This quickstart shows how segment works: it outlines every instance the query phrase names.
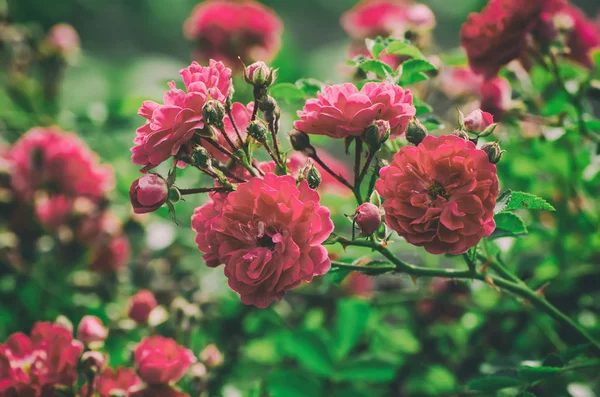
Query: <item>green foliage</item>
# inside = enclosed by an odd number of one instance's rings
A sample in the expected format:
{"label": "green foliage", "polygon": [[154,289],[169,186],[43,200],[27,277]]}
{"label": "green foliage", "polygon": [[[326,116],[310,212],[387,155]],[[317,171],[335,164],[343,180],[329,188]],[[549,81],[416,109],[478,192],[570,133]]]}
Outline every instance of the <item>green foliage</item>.
{"label": "green foliage", "polygon": [[510,377],[502,376],[488,376],[486,377],[478,378],[473,380],[468,383],[468,389],[477,391],[486,392],[491,392],[507,388],[510,388],[522,386],[522,382],[518,379]]}
{"label": "green foliage", "polygon": [[524,222],[520,216],[516,214],[507,212],[503,212],[495,215],[494,219],[496,223],[496,228],[516,235],[521,234],[527,234],[527,228]]}

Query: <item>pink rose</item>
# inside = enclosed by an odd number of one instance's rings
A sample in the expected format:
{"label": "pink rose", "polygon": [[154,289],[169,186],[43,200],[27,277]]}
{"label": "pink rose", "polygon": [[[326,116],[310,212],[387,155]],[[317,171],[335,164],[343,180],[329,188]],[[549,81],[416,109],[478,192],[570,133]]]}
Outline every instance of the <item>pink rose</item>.
{"label": "pink rose", "polygon": [[70,24],[60,23],[53,26],[48,33],[47,40],[51,47],[57,51],[58,53],[65,54],[76,52],[80,49],[80,39],[78,33]]}
{"label": "pink rose", "polygon": [[355,220],[356,224],[364,235],[370,236],[372,234],[378,229],[381,224],[381,212],[379,208],[373,204],[369,203],[363,203],[356,209],[355,214]]}
{"label": "pink rose", "polygon": [[135,145],[132,149],[132,161],[136,164],[143,165],[142,171],[145,172],[153,168],[177,153],[193,136],[196,129],[202,129],[204,125],[202,110],[206,102],[209,98],[225,104],[232,88],[231,69],[225,67],[222,63],[211,60],[208,67],[203,67],[194,61],[189,67],[179,71],[187,91],[177,89],[174,81],[169,83],[170,90],[165,93],[163,105],[150,101],[144,101],[137,114],[147,119],[146,123],[136,130]]}
{"label": "pink rose", "polygon": [[179,345],[172,339],[159,336],[145,337],[137,347],[134,352],[134,359],[139,377],[149,385],[165,385],[176,382],[183,376],[190,366],[197,360],[191,351]]}
{"label": "pink rose", "polygon": [[215,59],[222,61],[228,66],[237,71],[241,70],[242,65],[238,58],[239,56],[245,64],[260,60],[268,62],[274,58],[280,47],[283,24],[281,20],[273,10],[253,0],[232,1],[228,0],[213,0],[203,2],[194,8],[191,15],[184,24],[184,31],[186,38],[195,42],[194,58],[200,61]]}
{"label": "pink rose", "polygon": [[73,208],[73,199],[69,197],[61,195],[53,196],[43,195],[35,200],[35,213],[40,223],[46,228],[51,231],[56,232],[60,226],[64,225],[68,222],[69,218],[72,214]]}
{"label": "pink rose", "polygon": [[129,318],[135,321],[139,324],[143,324],[147,323],[149,316],[153,309],[157,307],[157,302],[154,296],[151,291],[145,290],[140,290],[139,292],[130,298],[128,314]]}
{"label": "pink rose", "polygon": [[95,316],[88,315],[83,317],[79,324],[77,331],[77,339],[86,345],[96,342],[104,342],[108,335],[108,330],[99,318]]}
{"label": "pink rose", "polygon": [[479,93],[479,88],[483,82],[483,77],[473,72],[470,67],[465,65],[466,66],[451,66],[442,68],[439,75],[440,89],[448,98],[453,99],[472,96],[477,96]]}
{"label": "pink rose", "polygon": [[221,352],[217,347],[217,346],[213,344],[208,344],[205,348],[200,355],[201,360],[205,363],[207,367],[212,368],[220,366],[224,360],[223,356]]}
{"label": "pink rose", "polygon": [[137,179],[132,184],[129,191],[130,200],[135,213],[140,214],[156,211],[159,208],[167,201],[168,195],[168,188],[167,181],[160,175],[153,173],[148,173]]}
{"label": "pink rose", "polygon": [[303,110],[298,112],[300,119],[294,122],[294,127],[298,130],[310,134],[326,135],[335,138],[344,138],[350,136],[358,136],[378,118],[389,122],[391,130],[391,137],[398,137],[404,134],[410,120],[415,115],[416,110],[412,103],[412,95],[410,91],[389,83],[382,83],[368,82],[360,91],[351,83],[325,87],[323,91],[317,94],[317,98],[309,99],[306,103]]}
{"label": "pink rose", "polygon": [[[94,388],[95,393],[98,393],[99,397],[112,397],[116,393],[120,392],[126,396],[130,396],[130,392],[134,390],[135,387],[141,384],[141,380],[137,377],[135,369],[121,367],[116,370],[109,368],[107,368],[95,377]],[[87,384],[83,386],[81,391],[83,396],[87,395],[88,386]]]}
{"label": "pink rose", "polygon": [[333,226],[328,209],[321,206],[318,193],[308,187],[308,183],[304,180],[297,186],[294,178],[290,176],[278,176],[268,173],[262,178],[251,178],[248,182],[240,184],[235,192],[211,195],[212,200],[197,209],[192,218],[192,227],[197,232],[196,242],[208,266],[225,265],[225,274],[232,289],[240,294],[242,302],[264,308],[274,300],[283,298],[287,290],[297,287],[302,281],[310,282],[315,275],[325,274],[330,269],[330,262],[325,248],[321,245],[333,230]]}
{"label": "pink rose", "polygon": [[30,201],[37,190],[45,190],[54,194],[61,194],[72,197],[77,196],[85,196],[98,200],[102,199],[113,186],[113,172],[109,166],[99,166],[98,161],[98,156],[93,152],[74,134],[64,132],[57,128],[44,128],[38,127],[30,130],[14,144],[9,154],[9,159],[14,165],[14,171],[12,175],[12,182],[15,189],[25,200]]}
{"label": "pink rose", "polygon": [[77,367],[83,347],[79,341],[74,340],[70,332],[63,327],[44,322],[38,322],[34,326],[29,337],[21,333],[12,334],[5,344],[0,344],[0,395],[13,396],[40,396],[42,392],[51,394],[55,386],[72,386],[78,378]]}
{"label": "pink rose", "polygon": [[512,101],[511,97],[512,95],[512,90],[509,82],[505,79],[500,77],[485,80],[480,87],[480,93],[481,101],[480,106],[481,110],[491,113],[496,120],[501,120],[508,109],[510,109]]}
{"label": "pink rose", "polygon": [[473,143],[455,136],[444,136],[438,137],[428,136],[416,147],[404,147],[394,155],[393,162],[379,171],[381,179],[376,182],[376,189],[384,200],[383,206],[387,225],[412,245],[423,246],[427,252],[434,254],[461,254],[477,244],[482,238],[490,235],[495,229],[494,215],[493,211],[499,191],[495,165],[491,164],[486,153],[476,148]]}
{"label": "pink rose", "polygon": [[464,117],[464,124],[467,131],[479,133],[484,131],[487,127],[494,123],[493,117],[490,113],[482,111],[481,109],[476,109]]}

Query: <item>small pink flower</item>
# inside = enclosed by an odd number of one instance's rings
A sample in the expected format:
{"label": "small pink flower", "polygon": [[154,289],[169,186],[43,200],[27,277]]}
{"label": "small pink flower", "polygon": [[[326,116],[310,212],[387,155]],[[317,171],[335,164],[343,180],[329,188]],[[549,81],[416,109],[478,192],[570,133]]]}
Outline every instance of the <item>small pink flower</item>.
{"label": "small pink flower", "polygon": [[[114,393],[121,392],[128,397],[131,391],[137,386],[141,384],[141,380],[137,377],[135,369],[121,367],[116,370],[109,368],[107,368],[95,377],[94,386],[95,384],[94,391],[101,397],[112,397]],[[87,384],[83,386],[82,391],[83,396],[87,395]]]}
{"label": "small pink flower", "polygon": [[105,273],[110,273],[117,272],[125,268],[129,261],[131,254],[131,248],[128,238],[123,234],[115,235],[107,241],[100,241],[93,249],[93,253],[92,260],[89,267],[96,272]]}
{"label": "small pink flower", "polygon": [[360,91],[351,83],[325,87],[323,91],[317,94],[317,98],[309,99],[306,103],[303,110],[298,112],[300,119],[294,122],[294,127],[298,130],[310,134],[325,135],[335,138],[344,138],[350,136],[360,136],[366,128],[372,124],[375,120],[380,119],[388,121],[391,129],[391,137],[395,138],[404,134],[410,120],[415,115],[416,110],[412,103],[412,96],[411,92],[393,84],[369,82]]}
{"label": "small pink flower", "polygon": [[482,111],[481,109],[477,109],[466,115],[464,119],[464,124],[467,131],[479,133],[484,131],[487,127],[494,123],[493,117],[490,113]]}
{"label": "small pink flower", "polygon": [[97,200],[102,199],[113,186],[113,176],[112,169],[108,166],[99,166],[98,161],[98,156],[93,152],[74,134],[64,132],[57,128],[44,128],[38,127],[30,130],[13,145],[8,158],[14,165],[14,171],[12,175],[12,183],[15,189],[25,200],[30,201],[37,190],[44,190],[53,194],[61,194],[72,197],[79,196],[86,196]]}
{"label": "small pink flower", "polygon": [[140,290],[139,292],[130,298],[128,314],[129,318],[133,320],[139,324],[146,324],[151,313],[157,305],[157,301],[151,291],[145,290]]}
{"label": "small pink flower", "polygon": [[145,337],[136,348],[134,354],[134,359],[139,377],[149,385],[165,385],[176,382],[181,379],[190,366],[197,360],[191,351],[179,345],[172,339],[159,336]]}
{"label": "small pink flower", "polygon": [[510,84],[506,79],[499,77],[485,80],[480,87],[480,93],[481,99],[480,108],[485,112],[491,113],[496,120],[501,120],[506,111],[511,108],[512,98],[511,100],[512,92]]}
{"label": "small pink flower", "polygon": [[408,29],[431,29],[435,24],[435,17],[430,8],[423,4],[411,4],[410,2],[399,0],[364,0],[342,15],[341,20],[341,24],[345,31],[351,36],[356,39],[361,40],[378,36],[402,36]]}
{"label": "small pink flower", "polygon": [[268,173],[262,178],[251,178],[248,182],[240,184],[235,192],[211,195],[212,200],[197,209],[192,217],[192,227],[197,233],[196,242],[207,265],[213,267],[224,263],[226,276],[232,289],[240,294],[242,302],[264,308],[274,300],[283,298],[287,290],[297,287],[302,281],[310,282],[315,275],[325,274],[330,269],[330,262],[325,248],[321,245],[333,230],[333,226],[328,209],[321,206],[318,193],[308,187],[308,183],[304,180],[297,186],[294,178],[290,176],[278,176]]}
{"label": "small pink flower", "polygon": [[130,200],[135,213],[138,214],[146,213],[155,211],[163,205],[167,201],[168,195],[168,188],[167,181],[159,175],[154,173],[148,173],[137,179],[132,184],[129,191]]}
{"label": "small pink flower", "polygon": [[368,235],[369,236],[374,233],[378,229],[381,224],[381,212],[379,208],[373,204],[369,203],[363,203],[356,209],[355,214],[355,220],[356,224],[364,235]]}
{"label": "small pink flower", "polygon": [[78,33],[71,25],[63,23],[52,26],[48,34],[47,40],[51,47],[61,54],[66,55],[79,51],[80,47],[80,39]]}
{"label": "small pink flower", "polygon": [[203,2],[196,7],[184,25],[185,36],[196,43],[194,58],[200,61],[215,59],[222,61],[236,70],[240,70],[242,65],[238,58],[239,56],[245,64],[260,60],[268,62],[274,58],[280,47],[283,28],[283,23],[273,10],[253,0],[232,1],[228,0],[212,0]]}
{"label": "small pink flower", "polygon": [[439,75],[440,89],[448,98],[453,99],[478,95],[480,86],[483,82],[483,77],[473,72],[467,64],[463,66],[451,66],[442,68]]}
{"label": "small pink flower", "polygon": [[73,211],[73,199],[62,195],[53,196],[43,195],[40,197],[35,199],[34,207],[36,216],[41,224],[47,229],[54,232],[58,230],[60,226],[64,225],[68,222],[69,218]]}
{"label": "small pink flower", "polygon": [[201,360],[205,363],[207,367],[212,368],[220,366],[224,360],[223,356],[220,350],[213,344],[208,344],[205,348],[200,355]]}
{"label": "small pink flower", "polygon": [[493,211],[499,191],[495,165],[491,164],[486,153],[476,148],[473,143],[455,136],[444,136],[438,137],[428,136],[416,147],[404,147],[394,155],[393,162],[387,167],[380,170],[381,179],[376,182],[376,189],[384,200],[383,206],[387,225],[410,243],[419,246],[423,246],[427,252],[434,254],[461,254],[477,244],[482,238],[490,235],[495,229],[494,215]]}
{"label": "small pink flower", "polygon": [[108,335],[108,330],[99,318],[95,316],[88,315],[83,317],[79,324],[77,331],[77,339],[86,345],[96,342],[104,342]]}
{"label": "small pink flower", "polygon": [[135,164],[143,165],[142,171],[145,172],[153,168],[177,153],[192,137],[196,129],[204,128],[204,122],[202,116],[202,109],[209,98],[225,104],[232,88],[231,69],[225,67],[222,63],[211,60],[208,67],[203,67],[194,61],[189,67],[179,71],[187,91],[177,89],[174,81],[169,83],[170,90],[165,93],[163,105],[150,101],[145,101],[137,113],[148,121],[136,131],[135,145],[132,149],[132,159]]}

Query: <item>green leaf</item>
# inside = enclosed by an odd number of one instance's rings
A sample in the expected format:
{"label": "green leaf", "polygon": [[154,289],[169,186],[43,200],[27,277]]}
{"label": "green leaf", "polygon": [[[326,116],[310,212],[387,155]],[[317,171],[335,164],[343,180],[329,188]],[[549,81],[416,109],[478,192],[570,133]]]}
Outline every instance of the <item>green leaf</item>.
{"label": "green leaf", "polygon": [[356,359],[354,360],[342,362],[338,367],[335,373],[335,379],[341,381],[352,381],[361,380],[373,382],[389,382],[395,378],[398,366],[393,363],[377,359]]}
{"label": "green leaf", "polygon": [[423,120],[422,119],[422,124],[426,127],[429,132],[434,131],[438,129],[444,128],[444,124],[438,119],[435,117],[428,117]]}
{"label": "green leaf", "polygon": [[527,234],[527,229],[521,217],[516,214],[508,212],[503,212],[495,215],[494,219],[496,223],[496,228],[510,232],[513,234]]}
{"label": "green leaf", "polygon": [[423,59],[411,59],[404,62],[401,66],[402,73],[400,78],[399,85],[408,85],[413,84],[420,81],[428,80],[429,76],[423,72],[437,71],[437,69],[434,65],[427,61]]}
{"label": "green leaf", "polygon": [[511,199],[512,192],[511,190],[507,190],[505,191],[499,195],[496,201],[496,205],[494,209],[494,214],[497,214],[505,210]]}
{"label": "green leaf", "polygon": [[563,370],[558,367],[537,367],[523,366],[518,371],[518,375],[519,379],[530,383],[542,380],[551,377],[556,374],[561,372]]}
{"label": "green leaf", "polygon": [[525,391],[521,391],[516,397],[537,397],[533,393]]}
{"label": "green leaf", "polygon": [[471,390],[475,390],[485,392],[491,392],[511,387],[518,387],[523,385],[519,379],[515,378],[508,377],[502,376],[488,376],[484,377],[475,379],[468,383],[467,387]]}
{"label": "green leaf", "polygon": [[555,211],[555,208],[545,200],[532,194],[521,192],[512,192],[509,202],[505,208],[506,211],[510,210],[521,209],[537,209],[551,211]]}
{"label": "green leaf", "polygon": [[413,105],[415,106],[416,110],[416,116],[418,117],[423,115],[424,114],[430,113],[434,110],[431,106],[426,103],[422,101],[417,97],[413,95]]}
{"label": "green leaf", "polygon": [[322,381],[315,377],[304,374],[296,370],[279,370],[274,372],[269,376],[267,388],[271,397],[294,397],[317,396],[321,395],[323,386]]}
{"label": "green leaf", "polygon": [[299,88],[295,85],[291,83],[280,83],[276,84],[269,88],[269,92],[274,98],[288,102],[292,102],[299,101],[305,99],[305,94],[303,90]]}
{"label": "green leaf", "polygon": [[343,281],[350,273],[352,271],[345,269],[344,269],[337,267],[332,267],[330,271],[326,274],[326,276],[334,285],[339,286]]}
{"label": "green leaf", "polygon": [[416,47],[407,41],[395,40],[388,44],[387,49],[387,53],[391,55],[397,55],[406,56],[412,58],[423,59],[424,57],[420,50]]}
{"label": "green leaf", "polygon": [[384,40],[380,37],[375,38],[377,39],[366,39],[365,42],[367,48],[371,54],[375,59],[379,59],[379,56],[381,52],[385,49],[385,45]]}
{"label": "green leaf", "polygon": [[317,92],[321,91],[325,84],[317,79],[311,78],[298,79],[295,84],[298,88],[304,92],[305,96],[312,97],[316,96]]}
{"label": "green leaf", "polygon": [[560,357],[564,363],[568,363],[572,360],[586,354],[590,350],[591,344],[580,344],[569,348],[560,354]]}
{"label": "green leaf", "polygon": [[319,333],[307,331],[302,331],[288,334],[287,338],[283,338],[283,345],[282,347],[286,354],[297,359],[302,366],[307,370],[317,375],[324,376],[330,376],[333,372],[333,362],[328,350],[326,343],[319,337]]}
{"label": "green leaf", "polygon": [[370,307],[368,303],[357,299],[346,299],[338,302],[337,309],[337,314],[334,327],[333,341],[333,350],[335,357],[339,360],[345,357],[352,349],[356,344],[364,331],[370,314]]}
{"label": "green leaf", "polygon": [[378,60],[372,59],[368,59],[361,61],[357,62],[356,66],[365,72],[372,72],[381,77],[385,77],[392,73],[392,68],[384,62]]}

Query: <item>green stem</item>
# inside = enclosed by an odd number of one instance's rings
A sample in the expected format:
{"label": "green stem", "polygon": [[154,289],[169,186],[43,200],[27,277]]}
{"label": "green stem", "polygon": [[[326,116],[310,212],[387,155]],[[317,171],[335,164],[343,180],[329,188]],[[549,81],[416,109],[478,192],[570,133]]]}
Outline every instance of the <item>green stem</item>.
{"label": "green stem", "polygon": [[354,175],[354,183],[353,192],[359,205],[363,203],[360,190],[362,181],[361,174],[361,168],[362,146],[362,139],[359,137],[355,137],[355,152]]}
{"label": "green stem", "polygon": [[[551,316],[553,319],[580,336],[581,339],[593,345],[597,353],[600,354],[600,342],[596,341],[590,334],[540,295],[528,287],[522,282],[519,283],[477,271],[434,268],[426,268],[412,265],[403,261],[385,247],[373,241],[359,240],[350,240],[339,236],[328,243],[339,243],[344,246],[356,246],[370,248],[374,251],[378,252],[388,259],[395,268],[385,267],[386,272],[406,273],[413,276],[422,277],[436,277],[466,279],[477,279],[486,282],[491,282],[497,287],[511,292],[520,297],[529,301],[533,306]],[[365,267],[341,264],[336,261],[335,266],[351,270],[364,271]],[[384,265],[379,265],[375,268],[381,269]],[[490,259],[490,263],[496,262]]]}

